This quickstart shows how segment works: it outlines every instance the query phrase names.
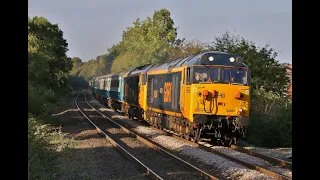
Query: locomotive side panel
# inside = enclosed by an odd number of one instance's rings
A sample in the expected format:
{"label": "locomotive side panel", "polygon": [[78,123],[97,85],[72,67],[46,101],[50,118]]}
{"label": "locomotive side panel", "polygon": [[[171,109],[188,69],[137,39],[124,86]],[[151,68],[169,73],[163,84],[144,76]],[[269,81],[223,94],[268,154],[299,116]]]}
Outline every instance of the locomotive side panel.
{"label": "locomotive side panel", "polygon": [[180,100],[181,76],[181,72],[172,72],[174,73],[160,74],[148,75],[147,94],[147,103],[149,108],[155,108],[155,109],[168,111],[180,113]]}

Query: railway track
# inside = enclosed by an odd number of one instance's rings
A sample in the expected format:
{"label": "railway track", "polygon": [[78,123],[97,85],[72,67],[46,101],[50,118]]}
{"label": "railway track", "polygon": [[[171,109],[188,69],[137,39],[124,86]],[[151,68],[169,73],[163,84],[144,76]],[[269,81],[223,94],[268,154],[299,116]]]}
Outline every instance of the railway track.
{"label": "railway track", "polygon": [[[245,161],[229,155],[213,148],[214,147],[218,147],[211,144],[203,142],[197,143],[192,142],[181,137],[168,130],[160,129],[150,126],[149,127],[155,130],[163,132],[166,135],[187,143],[193,146],[206,151],[211,152],[217,155],[237,163],[243,165],[248,168],[251,169],[255,170],[264,174],[276,178],[274,179],[283,180],[291,180],[292,178],[288,176],[269,170],[266,168],[260,166],[254,165]],[[267,161],[274,164],[275,166],[280,165],[278,166],[284,167],[290,170],[292,170],[292,163],[279,159],[261,154],[255,152],[236,145],[231,145],[230,149],[237,151],[241,153],[244,153],[250,156],[253,156]]]}
{"label": "railway track", "polygon": [[[256,152],[245,148],[240,146],[235,145],[231,145],[229,148],[242,153],[262,159],[279,166],[282,167],[292,170],[292,162],[287,161],[277,158],[269,156],[262,154]],[[198,148],[206,149],[211,147],[215,147],[211,144],[206,142],[195,143],[191,141],[185,139],[168,130],[155,128],[155,127],[150,126],[152,129],[163,132],[167,135],[175,138],[182,141],[187,143],[195,147],[200,147]],[[212,150],[207,150],[210,151],[214,151]]]}
{"label": "railway track", "polygon": [[[84,96],[84,101],[89,108],[85,111],[80,108],[77,102],[80,94],[75,98],[75,103],[78,109],[87,120],[94,126],[96,130],[106,138],[115,147],[126,156],[130,158],[141,166],[145,169],[147,175],[151,175],[157,179],[194,179],[198,178],[205,179],[219,179],[209,174],[167,151],[149,140],[122,126],[111,119],[97,110],[88,103],[86,99],[86,93]],[[145,146],[148,148],[141,148],[137,150],[128,145],[124,141],[120,140],[126,138],[131,138],[131,140],[135,145],[140,144]],[[123,132],[119,134],[109,131],[113,129],[117,129]],[[99,119],[97,116],[93,116],[93,113],[99,113]],[[101,121],[102,117],[109,121]],[[90,108],[92,111],[88,113]]]}
{"label": "railway track", "polygon": [[[291,180],[292,178],[288,176],[272,171],[260,166],[254,165],[245,161],[229,155],[220,151],[216,150],[213,145],[205,142],[195,143],[187,140],[178,136],[167,130],[157,129],[159,128],[150,127],[150,128],[164,132],[166,135],[171,136],[177,139],[185,142],[195,147],[199,148],[208,152],[211,152],[215,154],[223,157],[230,160],[245,166],[246,167],[251,169],[256,170],[262,173],[275,178],[279,180]],[[250,156],[253,156],[267,161],[274,164],[275,166],[280,165],[278,166],[284,167],[292,171],[292,163],[279,159],[261,154],[255,152],[236,145],[231,145],[230,149],[237,151],[241,153],[244,153]]]}
{"label": "railway track", "polygon": [[[155,130],[163,132],[166,135],[170,136],[187,143],[195,147],[199,148],[208,152],[210,152],[242,165],[250,169],[252,169],[262,173],[280,180],[289,180],[293,178],[271,170],[274,167],[269,167],[267,168],[256,165],[254,165],[246,161],[232,156],[222,152],[212,147],[214,147],[214,146],[208,143],[202,143],[204,142],[196,143],[192,142],[180,137],[173,133],[167,130],[155,128],[151,126],[148,126],[151,128]],[[261,154],[244,148],[240,146],[233,145],[228,149],[232,150],[249,155],[266,161],[269,162],[276,167],[280,166],[289,170],[292,171],[292,162],[285,161],[277,158]]]}
{"label": "railway track", "polygon": [[273,157],[258,153],[254,151],[247,149],[244,148],[240,146],[235,145],[231,145],[230,149],[231,148],[235,150],[240,152],[245,153],[252,156],[263,159],[269,162],[273,163],[282,167],[285,167],[291,170],[292,170],[292,162],[287,161]]}
{"label": "railway track", "polygon": [[[240,146],[235,145],[231,145],[229,148],[242,153],[262,159],[279,166],[282,167],[292,170],[292,162],[287,161],[277,158],[265,155],[245,148]],[[209,143],[205,142],[195,143],[185,139],[167,130],[155,128],[151,126],[149,127],[155,130],[159,130],[165,133],[166,135],[171,136],[175,138],[185,142],[195,147],[203,147],[208,148],[213,147],[213,145]]]}

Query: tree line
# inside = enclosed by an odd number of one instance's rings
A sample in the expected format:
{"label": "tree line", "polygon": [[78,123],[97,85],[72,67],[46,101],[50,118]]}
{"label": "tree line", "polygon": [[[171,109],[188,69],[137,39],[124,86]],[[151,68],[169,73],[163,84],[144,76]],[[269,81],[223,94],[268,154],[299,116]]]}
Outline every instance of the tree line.
{"label": "tree line", "polygon": [[148,17],[143,20],[137,19],[133,24],[124,31],[122,35],[122,40],[118,43],[109,48],[105,54],[97,56],[97,58],[84,62],[78,57],[72,58],[74,65],[71,74],[77,76],[81,76],[88,80],[95,76],[99,76],[120,71],[124,71],[137,66],[152,63],[158,63],[179,57],[186,56],[206,51],[221,51],[239,54],[244,57],[244,63],[250,66],[252,78],[252,88],[257,89],[262,88],[266,90],[281,94],[286,92],[289,80],[286,75],[286,70],[277,60],[277,52],[267,44],[263,47],[259,47],[253,42],[249,40],[231,33],[227,31],[220,36],[213,37],[209,42],[202,42],[198,40],[177,39],[177,32],[178,28],[174,26],[174,22],[169,11],[164,8],[154,12],[153,17]]}

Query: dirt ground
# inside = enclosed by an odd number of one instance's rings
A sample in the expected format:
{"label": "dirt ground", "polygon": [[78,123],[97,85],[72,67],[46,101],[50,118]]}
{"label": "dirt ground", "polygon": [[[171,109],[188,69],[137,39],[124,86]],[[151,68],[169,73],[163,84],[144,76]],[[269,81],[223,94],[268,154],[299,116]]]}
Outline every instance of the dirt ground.
{"label": "dirt ground", "polygon": [[60,109],[52,115],[57,118],[62,125],[62,132],[65,133],[67,138],[73,139],[74,145],[69,149],[61,151],[55,161],[56,166],[55,179],[92,179],[96,180],[103,179],[147,179],[143,174],[145,170],[125,157],[95,130],[87,121],[78,110],[74,102],[76,95],[74,95],[58,108]]}

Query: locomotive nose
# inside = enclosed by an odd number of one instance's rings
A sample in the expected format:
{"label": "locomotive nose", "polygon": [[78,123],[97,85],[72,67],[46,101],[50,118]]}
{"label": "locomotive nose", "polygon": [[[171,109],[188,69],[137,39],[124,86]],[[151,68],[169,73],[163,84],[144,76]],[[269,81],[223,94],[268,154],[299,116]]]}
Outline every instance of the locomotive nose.
{"label": "locomotive nose", "polygon": [[248,108],[249,110],[249,97],[248,88],[244,89],[243,87],[239,86],[234,86],[230,87],[229,85],[223,84],[208,84],[206,85],[198,85],[194,87],[194,93],[193,97],[195,97],[192,104],[194,103],[194,107],[193,109],[194,114],[219,115],[218,116],[249,116]]}

